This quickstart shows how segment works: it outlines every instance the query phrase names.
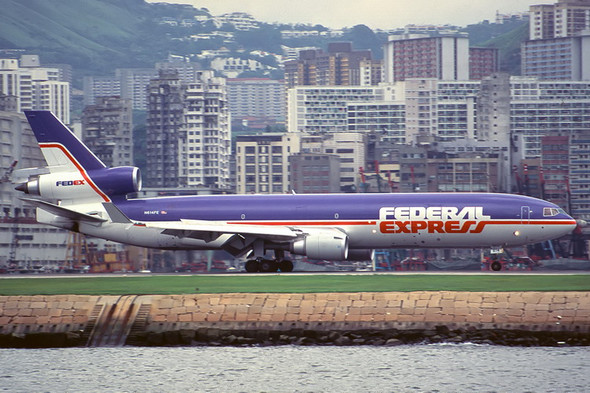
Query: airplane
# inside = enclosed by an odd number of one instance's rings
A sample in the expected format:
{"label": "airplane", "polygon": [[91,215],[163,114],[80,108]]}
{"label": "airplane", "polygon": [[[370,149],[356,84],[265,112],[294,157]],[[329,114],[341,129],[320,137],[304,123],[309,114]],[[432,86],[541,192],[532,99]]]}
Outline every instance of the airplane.
{"label": "airplane", "polygon": [[[227,195],[203,195],[148,198],[130,198],[126,196],[141,190],[140,170],[135,167],[107,167],[58,119],[49,111],[24,111],[47,163],[42,174],[33,175],[15,188],[29,195],[20,198],[36,207],[37,222],[100,238],[137,246],[174,250],[224,250],[234,256],[251,258],[245,264],[246,272],[291,272],[294,264],[286,257],[286,253],[324,260],[371,260],[374,249],[407,248],[502,248],[540,242],[568,235],[578,223],[562,209],[550,202],[526,196],[496,193],[413,193],[335,194]],[[274,259],[265,259],[267,251],[274,252]],[[492,269],[499,270],[501,266],[498,262]]]}

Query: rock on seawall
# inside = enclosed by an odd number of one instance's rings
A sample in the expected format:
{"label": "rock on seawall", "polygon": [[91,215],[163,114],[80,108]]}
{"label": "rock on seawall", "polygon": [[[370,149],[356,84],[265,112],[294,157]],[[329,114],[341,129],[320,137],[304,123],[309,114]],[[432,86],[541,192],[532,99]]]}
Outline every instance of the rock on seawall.
{"label": "rock on seawall", "polygon": [[413,343],[452,342],[470,342],[509,345],[588,345],[590,341],[590,292],[474,292],[421,291],[417,292],[278,294],[215,294],[116,296],[0,296],[0,347],[44,347],[120,345],[394,345]]}

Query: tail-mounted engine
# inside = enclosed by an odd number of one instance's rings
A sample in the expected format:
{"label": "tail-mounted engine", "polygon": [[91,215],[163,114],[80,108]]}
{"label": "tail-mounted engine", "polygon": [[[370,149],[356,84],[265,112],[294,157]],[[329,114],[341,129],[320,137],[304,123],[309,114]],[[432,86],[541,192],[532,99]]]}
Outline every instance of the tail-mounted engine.
{"label": "tail-mounted engine", "polygon": [[60,199],[58,200],[97,198],[105,199],[117,195],[125,195],[129,193],[137,192],[141,190],[141,179],[139,167],[116,167],[114,168],[108,168],[92,170],[87,172],[61,172],[38,175],[30,178],[28,182],[19,185],[16,189],[32,195],[36,195],[50,199]]}

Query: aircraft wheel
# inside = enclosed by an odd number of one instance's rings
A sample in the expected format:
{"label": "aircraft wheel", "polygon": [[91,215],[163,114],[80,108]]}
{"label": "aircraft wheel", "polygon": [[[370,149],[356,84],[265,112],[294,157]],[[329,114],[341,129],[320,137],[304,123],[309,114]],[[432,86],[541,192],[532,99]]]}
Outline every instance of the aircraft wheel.
{"label": "aircraft wheel", "polygon": [[259,271],[260,269],[260,265],[258,261],[254,260],[248,260],[245,265],[245,268],[246,272],[250,273],[254,273]]}
{"label": "aircraft wheel", "polygon": [[292,272],[294,267],[292,261],[288,260],[281,260],[279,263],[279,270],[282,272]]}
{"label": "aircraft wheel", "polygon": [[493,261],[491,264],[491,269],[494,271],[500,271],[502,268],[502,266],[500,262],[498,261]]}
{"label": "aircraft wheel", "polygon": [[278,269],[278,264],[273,260],[267,260],[263,259],[265,260],[260,261],[260,271],[263,272],[276,272]]}

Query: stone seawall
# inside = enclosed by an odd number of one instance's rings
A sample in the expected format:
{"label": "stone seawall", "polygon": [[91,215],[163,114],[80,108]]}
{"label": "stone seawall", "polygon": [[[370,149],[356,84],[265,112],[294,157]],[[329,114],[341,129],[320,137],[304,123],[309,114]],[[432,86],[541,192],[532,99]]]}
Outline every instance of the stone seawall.
{"label": "stone seawall", "polygon": [[590,292],[469,292],[421,291],[417,292],[279,294],[216,294],[117,296],[0,296],[0,347],[42,347],[126,345],[252,345],[301,344],[352,345],[357,344],[394,345],[402,343],[451,341],[455,342],[468,341],[514,345],[590,345]]}

